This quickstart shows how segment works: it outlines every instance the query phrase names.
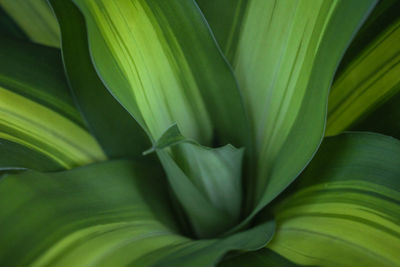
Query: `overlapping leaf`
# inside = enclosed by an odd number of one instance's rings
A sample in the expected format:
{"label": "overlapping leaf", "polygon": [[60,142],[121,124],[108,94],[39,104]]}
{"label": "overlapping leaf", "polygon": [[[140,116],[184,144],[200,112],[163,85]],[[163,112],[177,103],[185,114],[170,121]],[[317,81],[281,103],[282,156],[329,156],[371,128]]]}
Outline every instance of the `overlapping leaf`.
{"label": "overlapping leaf", "polygon": [[223,234],[224,232],[238,223],[241,215],[242,201],[242,189],[241,187],[242,165],[244,149],[238,149],[230,145],[218,148],[210,148],[202,146],[193,140],[188,139],[181,135],[177,125],[173,125],[165,132],[150,151],[156,151],[167,173],[171,185],[174,189],[177,197],[187,213],[194,231],[199,237],[211,237]]}
{"label": "overlapping leaf", "polygon": [[300,184],[291,195],[275,208],[278,224],[277,232],[273,241],[269,244],[269,248],[297,263],[304,265],[333,266],[397,266],[400,262],[398,255],[400,248],[400,142],[393,138],[370,133],[349,133],[326,139],[313,162],[299,179]]}
{"label": "overlapping leaf", "polygon": [[92,64],[87,39],[87,34],[83,17],[75,5],[69,0],[50,1],[59,22],[62,34],[62,49],[64,64],[71,88],[77,104],[91,131],[97,139],[105,152],[110,157],[141,156],[143,151],[151,145],[149,139],[143,130],[134,119],[119,103],[108,91],[98,76]]}
{"label": "overlapping leaf", "polygon": [[[94,64],[100,76],[110,91],[132,115],[148,134],[154,144],[172,124],[176,123],[184,136],[204,145],[233,143],[239,146],[246,145],[246,156],[251,155],[251,140],[240,93],[233,75],[217,46],[202,16],[194,2],[190,1],[178,1],[171,3],[157,0],[149,1],[120,1],[116,2],[104,1],[79,1],[75,2],[84,15],[88,29],[89,42]],[[176,153],[170,150],[158,152],[163,154],[162,160],[175,194],[180,199],[190,191],[195,195],[208,198],[195,181],[199,182],[198,176],[203,178],[202,184],[209,184],[206,173],[218,176],[227,174],[232,163],[215,165],[208,169],[199,161],[192,161],[189,166],[185,160],[204,157],[195,155],[202,150],[185,149],[185,145]],[[194,227],[205,236],[222,232],[220,226],[212,229],[210,221],[217,222],[227,228],[234,224],[238,216],[236,211],[235,220],[223,214],[230,211],[214,212],[209,216],[204,217],[207,205],[203,202],[199,203],[192,201],[184,200],[183,205],[190,217],[202,218],[203,223],[198,219],[191,219],[204,226],[203,230]],[[238,179],[232,177],[232,184],[241,183],[239,172]],[[241,199],[240,190],[234,194],[233,199]],[[194,170],[202,171],[204,175],[196,175]],[[240,200],[234,210],[241,210]],[[218,158],[218,151],[212,152]],[[233,200],[228,206],[238,202]],[[178,176],[181,181],[175,182]],[[217,191],[221,196],[225,193]]]}
{"label": "overlapping leaf", "polygon": [[[73,167],[104,159],[104,155],[96,141],[86,130],[79,113],[72,102],[64,76],[60,56],[57,50],[23,42],[2,38],[0,45],[0,138],[4,141],[0,142],[1,153],[5,160],[1,162],[1,168],[22,167],[34,167],[28,158],[36,158],[36,163],[39,158],[47,159],[48,163],[38,164],[37,168],[43,170],[49,168],[53,170]],[[9,154],[15,150],[16,155]]]}
{"label": "overlapping leaf", "polygon": [[[227,52],[242,90],[254,128],[259,167],[257,178],[250,187],[250,192],[254,192],[253,206],[258,203],[257,210],[277,196],[301,171],[315,152],[323,136],[328,91],[336,68],[348,44],[356,31],[374,5],[375,1],[297,1],[292,2],[251,0],[247,1],[234,1],[234,15],[224,15],[232,19],[228,29],[221,30],[211,6],[221,4],[218,8],[222,9],[223,2],[210,4],[203,0],[198,1],[216,34],[223,32],[231,32],[239,42],[236,48],[228,48]],[[230,35],[216,37],[220,40]],[[240,27],[239,32],[233,27]],[[225,40],[223,45],[231,41]]]}
{"label": "overlapping leaf", "polygon": [[42,44],[55,47],[60,47],[60,31],[56,20],[46,0],[1,0],[0,4],[15,21],[33,41]]}
{"label": "overlapping leaf", "polygon": [[326,135],[332,135],[337,134],[351,126],[366,114],[388,99],[392,96],[400,92],[400,15],[398,18],[385,29],[360,53],[343,69],[333,85],[329,100],[328,117]]}
{"label": "overlapping leaf", "polygon": [[247,133],[245,116],[238,88],[229,67],[221,55],[201,15],[193,2],[180,0],[169,3],[160,0],[144,1],[94,1],[76,0],[75,2],[82,11],[86,19],[93,60],[102,79],[114,95],[140,123],[153,140],[157,140],[170,125],[176,122],[184,136],[198,141],[202,144],[210,144],[214,129],[222,141],[240,145],[245,142]]}
{"label": "overlapping leaf", "polygon": [[13,20],[1,6],[0,7],[0,34],[2,35],[16,37],[14,38],[28,39],[28,38],[21,28],[16,24]]}
{"label": "overlapping leaf", "polygon": [[19,175],[10,175],[0,179],[0,264],[8,266],[26,265],[35,266],[93,266],[208,266],[212,265],[231,249],[249,250],[260,248],[270,237],[274,224],[269,222],[244,232],[239,233],[223,239],[192,240],[179,234],[172,216],[164,178],[157,167],[140,162],[134,163],[127,161],[115,161],[96,164],[64,172],[48,174],[29,171]]}
{"label": "overlapping leaf", "polygon": [[398,94],[392,97],[391,97],[389,101],[385,102],[383,105],[373,112],[354,125],[350,128],[351,130],[362,131],[367,131],[380,133],[394,137],[400,140],[400,108],[399,110],[400,102],[400,93],[396,93]]}

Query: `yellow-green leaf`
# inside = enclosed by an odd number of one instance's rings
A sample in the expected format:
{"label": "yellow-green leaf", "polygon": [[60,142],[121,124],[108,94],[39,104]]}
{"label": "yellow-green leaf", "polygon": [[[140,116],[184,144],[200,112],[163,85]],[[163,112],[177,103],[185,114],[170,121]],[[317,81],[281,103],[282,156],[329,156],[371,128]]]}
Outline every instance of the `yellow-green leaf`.
{"label": "yellow-green leaf", "polygon": [[390,25],[379,35],[360,53],[346,67],[335,81],[329,97],[328,115],[326,135],[335,135],[350,127],[367,113],[386,100],[400,91],[400,19],[397,19],[394,23]]}
{"label": "yellow-green leaf", "polygon": [[76,0],[75,2],[81,9],[87,22],[90,45],[94,63],[102,79],[113,94],[139,122],[153,140],[157,140],[171,124],[177,123],[184,136],[195,140],[202,144],[210,144],[215,130],[221,142],[241,145],[247,141],[247,124],[240,94],[232,73],[217,46],[202,16],[194,2],[183,0],[169,2],[158,0],[145,1],[141,0],[99,1]]}
{"label": "yellow-green leaf", "polygon": [[[60,55],[58,50],[24,42],[8,40],[4,38],[0,44],[0,138],[18,144],[43,155],[53,162],[57,162],[60,168],[69,168],[105,159],[104,154],[96,141],[85,128],[79,113],[76,109],[69,94],[69,90],[64,77]],[[1,146],[0,149],[10,149]]]}
{"label": "yellow-green leaf", "polygon": [[371,133],[346,133],[326,140],[308,168],[299,178],[299,184],[292,190],[290,195],[274,208],[278,225],[276,235],[268,247],[290,260],[302,265],[331,266],[396,266],[400,264],[399,252],[400,244],[400,141],[393,138]]}

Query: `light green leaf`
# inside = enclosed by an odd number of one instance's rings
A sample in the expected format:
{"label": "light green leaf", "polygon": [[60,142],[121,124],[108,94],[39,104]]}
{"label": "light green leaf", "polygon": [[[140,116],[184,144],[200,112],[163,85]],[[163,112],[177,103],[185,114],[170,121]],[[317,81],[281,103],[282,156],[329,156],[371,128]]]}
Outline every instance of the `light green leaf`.
{"label": "light green leaf", "polygon": [[400,251],[400,146],[399,140],[381,135],[369,133],[347,133],[331,138],[327,138],[310,165],[299,179],[299,183],[292,193],[274,208],[278,226],[276,235],[268,247],[285,257],[297,263],[304,265],[333,266],[396,266],[400,264],[398,252]]}
{"label": "light green leaf", "polygon": [[[71,99],[65,79],[58,50],[28,43],[1,38],[0,47],[0,138],[24,146],[29,150],[33,150],[48,158],[49,162],[55,162],[62,168],[69,168],[104,159],[104,154],[94,138],[87,132],[83,125],[82,120]],[[9,147],[0,146],[0,148],[9,151]],[[8,167],[2,163],[1,167]],[[10,166],[14,167],[26,167],[24,166]]]}
{"label": "light green leaf", "polygon": [[142,152],[150,146],[150,141],[143,130],[134,119],[107,90],[98,76],[92,64],[88,47],[87,35],[84,18],[75,5],[69,0],[58,0],[50,2],[60,24],[62,35],[62,47],[64,66],[76,101],[83,116],[86,120],[91,131],[97,139],[105,152],[110,157],[141,156]]}
{"label": "light green leaf", "polygon": [[[295,4],[281,1],[261,1],[255,0],[250,2],[243,25],[243,35],[241,36],[234,68],[248,104],[251,109],[252,121],[255,126],[256,138],[259,156],[259,172],[257,177],[256,196],[260,207],[272,200],[278,194],[298,175],[314,154],[323,136],[327,95],[336,68],[355,31],[373,6],[375,1],[299,1]],[[264,16],[262,10],[269,10],[268,16]]]}
{"label": "light green leaf", "polygon": [[[173,123],[177,124],[184,137],[204,146],[232,143],[237,146],[246,146],[246,156],[250,158],[252,150],[250,135],[240,94],[232,72],[215,42],[203,17],[196,4],[192,1],[181,0],[168,3],[162,0],[142,1],[123,0],[114,2],[77,0],[75,2],[85,17],[88,29],[89,42],[94,64],[101,78],[111,92],[134,117],[152,139],[153,145]],[[206,159],[202,151],[207,149],[190,149],[191,145],[184,145],[172,152],[157,152],[166,170],[174,192],[195,224],[196,233],[209,237],[228,229],[237,222],[241,196],[235,193],[231,202],[226,202],[225,191],[213,190],[213,203],[209,203],[210,193],[206,196],[202,196],[202,185],[215,183],[215,174],[227,175],[235,174],[227,188],[236,188],[241,182],[237,167],[231,173],[226,166],[238,162],[241,157],[229,156],[223,160],[233,160],[233,162],[223,162],[220,158],[212,168],[214,177],[205,177],[212,174],[204,162],[188,165],[187,159]],[[233,218],[217,207],[212,207],[216,199],[224,199],[224,205],[229,206],[229,214],[233,209],[235,214]],[[182,195],[190,197],[191,201],[183,200]],[[215,169],[224,166],[221,171]],[[194,178],[201,171],[200,177]],[[241,163],[237,166],[241,171]],[[194,179],[199,182],[193,184]]]}
{"label": "light green leaf", "polygon": [[[224,30],[239,34],[234,56],[228,55],[243,93],[255,134],[259,171],[250,188],[250,192],[255,191],[252,208],[258,204],[257,210],[277,196],[302,170],[315,152],[323,136],[328,91],[336,68],[344,52],[355,32],[377,1],[324,1],[320,0],[304,1],[280,1],[248,0],[246,1],[234,1],[233,5],[238,7],[235,11],[235,15],[229,15],[232,19],[231,27],[240,27],[239,33],[233,28]],[[224,31],[218,29],[218,18],[212,18],[216,13],[207,8],[206,0],[198,0],[205,13],[205,17],[212,23],[211,27],[217,34]],[[289,161],[291,168],[287,167]]]}
{"label": "light green leaf", "polygon": [[295,179],[310,160],[317,149],[324,134],[324,130],[328,91],[336,69],[340,60],[356,31],[374,6],[377,1],[297,1],[293,2],[249,0],[246,6],[246,12],[241,23],[241,32],[235,58],[232,64],[250,112],[251,122],[254,127],[258,159],[258,173],[255,180],[250,186],[250,192],[255,192],[252,206],[247,209],[252,211],[249,219],[272,200]]}
{"label": "light green leaf", "polygon": [[113,94],[145,129],[153,140],[157,140],[171,124],[177,123],[184,136],[205,145],[211,144],[214,132],[220,143],[231,143],[238,146],[248,142],[248,129],[240,94],[231,70],[219,50],[202,15],[193,1],[180,0],[167,2],[162,0],[140,1],[125,0],[119,1],[98,1],[76,0],[75,2],[84,14],[87,23],[90,45],[94,63],[102,79]]}
{"label": "light green leaf", "polygon": [[269,222],[247,231],[222,239],[194,240],[179,234],[171,216],[165,180],[158,166],[124,161],[113,161],[84,167],[65,172],[45,174],[31,171],[18,175],[10,175],[0,179],[0,265],[9,266],[173,266],[212,266],[228,251],[233,249],[254,250],[264,245],[271,235],[274,224]]}
{"label": "light green leaf", "polygon": [[176,124],[168,129],[155,144],[149,152],[156,151],[165,169],[174,192],[187,214],[196,234],[200,237],[210,237],[221,234],[238,223],[241,213],[242,193],[241,182],[243,154],[243,149],[238,149],[230,145],[213,149],[206,147],[200,145],[193,140],[188,139],[182,136]]}
{"label": "light green leaf", "polygon": [[361,52],[346,67],[335,81],[329,99],[327,128],[326,135],[335,135],[350,127],[367,113],[400,91],[400,15],[398,18],[383,31]]}
{"label": "light green leaf", "polygon": [[32,40],[35,42],[46,45],[56,47],[60,47],[60,33],[58,24],[46,0],[1,0],[0,4]]}

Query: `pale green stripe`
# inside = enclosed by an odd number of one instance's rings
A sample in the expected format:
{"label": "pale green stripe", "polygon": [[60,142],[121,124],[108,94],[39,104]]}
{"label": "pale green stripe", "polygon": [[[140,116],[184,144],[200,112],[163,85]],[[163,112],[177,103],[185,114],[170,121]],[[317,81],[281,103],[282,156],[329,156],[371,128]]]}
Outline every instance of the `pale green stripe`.
{"label": "pale green stripe", "polygon": [[[113,258],[113,254],[118,254],[118,250],[123,250],[132,245],[136,246],[136,249],[130,250],[130,253],[121,258],[113,260],[119,260],[121,264],[125,260],[129,260],[126,264],[148,252],[167,245],[178,243],[187,242],[186,238],[175,235],[155,220],[145,219],[150,214],[146,214],[142,219],[132,222],[121,222],[102,225],[95,225],[72,233],[62,239],[55,244],[34,262],[31,266],[89,266],[94,265],[99,266],[103,266],[105,261]],[[144,245],[151,242],[155,244],[146,246]]]}
{"label": "pale green stripe", "polygon": [[[130,85],[130,100],[135,102],[141,114],[135,116],[144,118],[145,125],[154,139],[158,139],[171,124],[177,122],[184,135],[201,142],[209,142],[211,135],[211,124],[193,74],[178,43],[172,43],[167,41],[151,10],[144,1],[135,1],[124,0],[120,1],[85,1],[90,11],[119,67]],[[187,96],[189,91],[192,95],[189,100]],[[124,96],[119,99],[127,99],[123,91]],[[115,91],[117,95],[121,92]]]}
{"label": "pale green stripe", "polygon": [[[35,101],[43,101],[39,104],[45,104],[52,108],[50,105],[57,108],[70,118],[77,122],[81,121],[80,115],[76,108],[72,106],[64,101],[50,94],[43,90],[38,89],[37,87],[31,86],[31,84],[23,82],[20,80],[13,79],[6,76],[0,74],[1,83],[4,87],[11,88],[13,87],[18,88],[23,88],[23,93],[27,95],[28,97],[31,96],[36,98]],[[22,93],[19,89],[18,93]]]}
{"label": "pale green stripe", "polygon": [[266,181],[274,161],[286,140],[296,119],[306,92],[316,56],[323,34],[332,14],[339,1],[274,1],[250,0],[243,22],[242,31],[234,65],[234,69],[243,92],[255,131],[256,146],[258,150],[259,160],[262,164],[258,176],[257,197],[261,196],[265,189]]}
{"label": "pale green stripe", "polygon": [[355,60],[351,63],[336,81],[333,86],[329,99],[328,117],[326,135],[334,135],[339,133],[349,127],[370,110],[383,101],[400,91],[400,19],[378,38]]}
{"label": "pale green stripe", "polygon": [[[268,247],[287,258],[299,264],[325,266],[348,266],[356,263],[360,266],[393,266],[399,263],[398,254],[400,250],[400,227],[398,219],[400,215],[400,208],[398,204],[399,196],[398,192],[389,188],[368,182],[352,180],[344,182],[334,182],[313,186],[300,191],[286,200],[276,208],[278,227],[277,234]],[[352,192],[348,189],[358,189]]]}
{"label": "pale green stripe", "polygon": [[[22,140],[31,143],[30,148],[39,147],[38,152],[45,150],[49,151],[54,150],[58,152],[55,156],[53,153],[52,157],[59,162],[63,162],[63,165],[70,167],[86,164],[91,162],[105,159],[105,156],[97,142],[89,133],[68,119],[50,109],[12,92],[0,87],[0,123],[6,126],[1,128],[3,137],[10,135],[14,136],[14,141]],[[29,140],[24,139],[23,136],[28,136]],[[24,141],[19,143],[24,145]]]}

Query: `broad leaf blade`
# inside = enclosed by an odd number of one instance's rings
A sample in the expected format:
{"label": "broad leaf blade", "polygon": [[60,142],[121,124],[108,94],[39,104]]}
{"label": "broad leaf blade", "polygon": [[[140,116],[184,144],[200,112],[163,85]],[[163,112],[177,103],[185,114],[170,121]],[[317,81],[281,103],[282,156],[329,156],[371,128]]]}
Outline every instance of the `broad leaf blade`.
{"label": "broad leaf blade", "polygon": [[[58,50],[37,45],[3,38],[0,44],[0,129],[1,127],[0,138],[26,147],[28,151],[33,150],[48,158],[52,162],[56,162],[62,168],[69,168],[104,159],[104,154],[94,138],[86,131],[79,113],[76,109],[70,96],[61,64],[61,59]],[[26,167],[24,166],[6,166],[2,164],[2,167]],[[21,159],[20,164],[27,162]],[[10,152],[10,147],[6,148]]]}
{"label": "broad leaf blade", "polygon": [[92,64],[89,51],[86,28],[84,18],[75,5],[69,0],[61,1],[50,1],[59,22],[62,35],[62,49],[64,64],[71,88],[76,101],[83,116],[86,120],[91,131],[97,139],[105,152],[109,157],[140,156],[143,151],[150,146],[150,142],[144,131],[132,117],[107,90],[98,76]]}
{"label": "broad leaf blade", "polygon": [[[376,1],[270,1],[255,0],[235,1],[233,5],[239,7],[233,10],[235,14],[225,15],[231,18],[229,29],[221,30],[222,25],[218,25],[218,18],[213,17],[217,12],[211,10],[205,0],[199,0],[205,16],[210,22],[215,34],[231,31],[237,35],[238,42],[233,56],[228,55],[241,88],[250,114],[251,123],[254,127],[259,169],[257,177],[250,186],[250,194],[254,195],[253,203],[247,209],[253,209],[255,205],[264,206],[292,182],[312,157],[323,137],[327,97],[330,85],[337,66],[344,52],[355,32],[374,5]],[[219,3],[218,9],[223,9],[222,2]],[[240,27],[239,31],[231,27]],[[291,168],[286,167],[289,161]],[[216,37],[220,40],[225,36]]]}
{"label": "broad leaf blade", "polygon": [[86,19],[91,50],[96,68],[107,86],[114,95],[137,120],[154,140],[158,139],[169,126],[176,122],[180,128],[184,136],[195,140],[204,145],[210,144],[215,130],[220,143],[231,143],[238,146],[248,143],[248,129],[240,94],[232,73],[220,52],[202,16],[194,2],[181,0],[168,2],[158,0],[146,1],[135,1],[125,0],[116,2],[76,0]]}
{"label": "broad leaf blade", "polygon": [[0,4],[34,42],[55,47],[60,47],[60,33],[57,22],[46,0],[2,0]]}
{"label": "broad leaf blade", "polygon": [[[169,3],[160,0],[144,1],[134,1],[126,0],[114,2],[77,0],[75,2],[84,15],[87,25],[90,46],[94,64],[101,78],[111,92],[135,118],[147,133],[154,144],[173,123],[178,124],[183,136],[205,146],[230,143],[246,147],[246,157],[252,156],[252,149],[246,117],[239,90],[230,68],[217,46],[202,15],[193,1],[176,1]],[[158,154],[167,172],[174,192],[183,205],[192,207],[186,210],[195,224],[196,232],[208,237],[218,234],[231,227],[236,222],[237,214],[232,218],[212,205],[202,194],[198,184],[193,185],[185,173],[191,172],[190,176],[196,176],[188,163],[181,159],[195,156],[193,150],[189,153],[177,152],[159,152]],[[205,177],[209,174],[205,163],[192,165],[196,171],[202,171],[202,183],[208,183],[216,177]],[[242,197],[234,196],[230,206]],[[237,183],[242,182],[234,176],[235,192]],[[227,198],[221,190],[218,197]],[[186,198],[182,200],[182,195],[192,197],[191,201]],[[242,208],[238,204],[235,208],[235,213]],[[224,163],[223,173],[228,164]],[[207,212],[213,215],[206,216]],[[206,158],[202,155],[198,158]]]}
{"label": "broad leaf blade", "polygon": [[[124,161],[113,161],[84,167],[65,172],[46,174],[30,171],[21,174],[3,177],[0,184],[0,264],[8,266],[22,265],[41,266],[69,266],[73,265],[122,266],[130,265],[137,266],[209,266],[215,264],[228,250],[237,249],[246,250],[257,249],[265,244],[271,236],[274,224],[270,222],[247,231],[223,239],[193,240],[178,234],[172,217],[164,178],[158,166]],[[25,215],[21,221],[21,213]]]}
{"label": "broad leaf blade", "polygon": [[303,175],[299,179],[298,187],[274,209],[278,223],[278,229],[275,237],[268,247],[295,262],[303,265],[334,266],[395,266],[399,264],[398,252],[400,248],[400,180],[400,142],[396,139],[376,134],[366,133],[348,133],[326,139],[317,155]]}

